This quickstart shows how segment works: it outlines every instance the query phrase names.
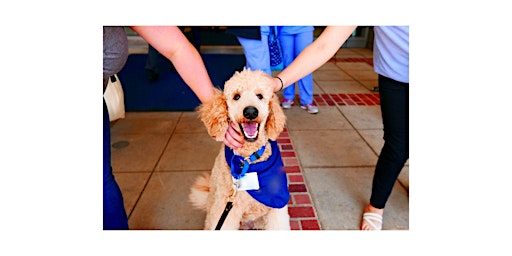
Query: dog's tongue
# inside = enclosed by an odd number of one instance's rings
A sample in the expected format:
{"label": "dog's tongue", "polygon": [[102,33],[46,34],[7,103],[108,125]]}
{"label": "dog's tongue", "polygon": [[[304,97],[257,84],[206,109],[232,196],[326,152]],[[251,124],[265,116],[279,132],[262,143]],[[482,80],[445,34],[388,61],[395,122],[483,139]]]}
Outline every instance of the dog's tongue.
{"label": "dog's tongue", "polygon": [[258,130],[258,123],[254,122],[244,122],[243,124],[242,122],[244,132],[247,137],[252,138],[256,137]]}

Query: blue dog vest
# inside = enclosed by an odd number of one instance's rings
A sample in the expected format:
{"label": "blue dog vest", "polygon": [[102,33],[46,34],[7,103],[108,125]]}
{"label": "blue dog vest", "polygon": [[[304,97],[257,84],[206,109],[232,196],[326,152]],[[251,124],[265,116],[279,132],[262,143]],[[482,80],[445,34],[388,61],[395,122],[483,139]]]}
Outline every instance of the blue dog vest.
{"label": "blue dog vest", "polygon": [[[288,188],[286,173],[283,167],[284,165],[281,158],[279,147],[276,141],[269,141],[272,148],[272,154],[270,158],[262,162],[251,164],[249,164],[246,160],[244,164],[244,158],[235,154],[229,147],[225,146],[225,158],[231,168],[231,175],[236,178],[243,177],[245,173],[256,172],[257,174],[260,187],[258,190],[246,190],[257,201],[267,206],[274,208],[282,208],[289,202],[290,196]],[[263,153],[265,146],[254,154],[259,154],[256,159]],[[251,161],[254,161],[253,156],[251,156]],[[244,171],[243,167],[247,167]]]}

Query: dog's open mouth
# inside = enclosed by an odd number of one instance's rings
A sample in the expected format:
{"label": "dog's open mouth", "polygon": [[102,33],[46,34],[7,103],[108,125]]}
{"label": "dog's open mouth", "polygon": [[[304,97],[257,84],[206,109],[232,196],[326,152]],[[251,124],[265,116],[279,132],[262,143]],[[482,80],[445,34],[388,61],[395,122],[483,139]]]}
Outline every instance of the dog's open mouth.
{"label": "dog's open mouth", "polygon": [[257,122],[251,121],[246,121],[248,122],[243,122],[239,124],[240,127],[242,132],[243,132],[245,140],[249,142],[253,142],[257,140],[259,132],[259,125],[261,125]]}

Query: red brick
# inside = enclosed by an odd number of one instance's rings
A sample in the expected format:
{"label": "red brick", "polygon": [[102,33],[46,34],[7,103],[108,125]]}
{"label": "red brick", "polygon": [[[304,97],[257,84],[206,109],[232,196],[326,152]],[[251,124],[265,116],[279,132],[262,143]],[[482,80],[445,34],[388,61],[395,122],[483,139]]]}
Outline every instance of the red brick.
{"label": "red brick", "polygon": [[294,220],[290,220],[290,224],[291,230],[301,230],[299,221]]}
{"label": "red brick", "polygon": [[282,150],[293,150],[293,146],[288,144],[284,145],[280,145]]}
{"label": "red brick", "polygon": [[291,193],[298,192],[307,192],[307,188],[306,188],[305,184],[289,184],[288,186],[289,190]]}
{"label": "red brick", "polygon": [[281,152],[281,156],[284,157],[296,157],[295,152],[291,151],[286,151],[288,152]]}
{"label": "red brick", "polygon": [[288,173],[295,173],[299,172],[300,173],[301,171],[299,166],[284,166],[284,168],[287,174]]}
{"label": "red brick", "polygon": [[317,220],[301,220],[300,223],[301,221],[302,230],[320,230],[320,228]]}
{"label": "red brick", "polygon": [[279,143],[286,144],[290,144],[291,142],[292,141],[288,138],[278,138],[277,141]]}
{"label": "red brick", "polygon": [[364,99],[364,101],[367,105],[371,106],[376,104],[372,101],[368,99]]}
{"label": "red brick", "polygon": [[296,166],[298,165],[298,161],[296,157],[290,158],[286,157],[288,158],[283,158],[284,165],[287,166]]}
{"label": "red brick", "polygon": [[291,218],[306,217],[315,217],[315,214],[312,207],[306,206],[308,207],[301,206],[293,207],[289,206],[288,209],[289,214]]}
{"label": "red brick", "polygon": [[308,194],[295,194],[297,195],[293,195],[293,197],[295,204],[311,204],[311,201]]}
{"label": "red brick", "polygon": [[304,182],[303,176],[300,174],[296,175],[288,175],[288,178],[290,182]]}

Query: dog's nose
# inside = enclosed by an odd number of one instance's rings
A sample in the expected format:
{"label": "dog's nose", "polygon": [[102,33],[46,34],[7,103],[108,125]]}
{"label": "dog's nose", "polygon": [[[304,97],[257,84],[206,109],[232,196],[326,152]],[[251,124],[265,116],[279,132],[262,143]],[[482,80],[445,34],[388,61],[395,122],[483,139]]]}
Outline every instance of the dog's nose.
{"label": "dog's nose", "polygon": [[244,117],[250,120],[251,120],[255,119],[258,115],[258,112],[257,108],[250,106],[245,108],[244,107],[243,113]]}

